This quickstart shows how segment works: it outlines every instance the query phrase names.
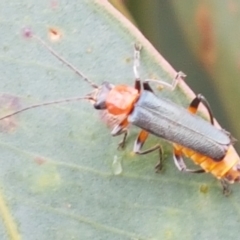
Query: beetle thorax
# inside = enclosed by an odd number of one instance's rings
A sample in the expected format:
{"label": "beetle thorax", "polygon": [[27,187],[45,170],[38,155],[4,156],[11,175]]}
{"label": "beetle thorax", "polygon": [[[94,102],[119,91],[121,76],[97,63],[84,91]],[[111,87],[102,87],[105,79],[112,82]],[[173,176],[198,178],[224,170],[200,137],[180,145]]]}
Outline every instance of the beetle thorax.
{"label": "beetle thorax", "polygon": [[132,109],[135,103],[139,97],[139,93],[137,89],[134,88],[126,85],[118,85],[111,89],[107,97],[106,101],[106,105],[108,112],[114,115],[128,114]]}

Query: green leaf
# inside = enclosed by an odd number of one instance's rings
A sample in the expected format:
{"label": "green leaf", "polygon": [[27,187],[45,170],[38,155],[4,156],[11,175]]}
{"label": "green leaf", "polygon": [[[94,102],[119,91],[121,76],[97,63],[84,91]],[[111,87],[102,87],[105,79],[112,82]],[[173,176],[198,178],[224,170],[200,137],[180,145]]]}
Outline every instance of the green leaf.
{"label": "green leaf", "polygon": [[[153,173],[158,157],[156,153],[143,156],[132,155],[133,143],[139,129],[132,128],[127,147],[122,151],[117,150],[118,138],[112,138],[100,115],[88,102],[80,101],[74,103],[70,103],[33,109],[1,121],[0,211],[2,220],[0,231],[1,239],[151,239],[203,239],[234,236],[234,229],[238,224],[239,209],[237,204],[238,194],[236,190],[229,198],[224,197],[216,180],[211,175],[201,175],[181,174],[175,167],[172,160],[171,145],[157,138],[152,138],[146,143],[146,147],[161,142],[165,151],[165,159],[163,172],[159,174]],[[26,26],[30,26],[36,34],[45,39],[49,38],[48,27],[55,27],[63,34],[59,41],[49,43],[56,51],[76,66],[93,81],[99,84],[104,81],[134,85],[134,80],[132,67],[133,45],[137,41],[143,45],[141,72],[142,78],[156,78],[171,82],[176,73],[136,29],[105,1],[73,1],[69,2],[47,1],[31,2],[24,0],[20,2],[10,2],[0,3],[1,63],[0,99],[1,115],[3,116],[22,107],[47,101],[84,95],[92,91],[90,86],[55,58],[33,39],[28,41],[21,35],[21,29]],[[173,92],[162,90],[159,94],[167,97],[180,104],[187,106],[191,93],[182,82],[180,88]],[[226,220],[228,232],[223,230],[222,223]],[[123,172],[119,175],[121,168],[122,163]],[[188,97],[183,93],[188,91]]]}

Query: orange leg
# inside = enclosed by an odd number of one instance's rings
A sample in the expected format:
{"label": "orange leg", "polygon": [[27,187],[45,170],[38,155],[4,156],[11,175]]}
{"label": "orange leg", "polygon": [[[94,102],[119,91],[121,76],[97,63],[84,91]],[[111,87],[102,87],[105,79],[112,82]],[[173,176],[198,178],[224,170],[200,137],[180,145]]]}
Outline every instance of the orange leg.
{"label": "orange leg", "polygon": [[158,172],[162,169],[162,156],[163,154],[161,146],[158,144],[146,150],[142,151],[141,150],[149,134],[147,131],[143,130],[141,130],[136,140],[134,145],[134,149],[133,151],[137,154],[142,155],[147,154],[156,150],[160,151],[159,152],[159,161],[155,167],[157,173]]}
{"label": "orange leg", "polygon": [[179,171],[194,173],[201,173],[206,172],[202,169],[195,170],[189,169],[187,168],[185,163],[182,157],[182,156],[181,152],[180,152],[175,149],[174,150],[174,154],[173,159],[174,157],[174,162]]}
{"label": "orange leg", "polygon": [[123,149],[125,146],[126,140],[128,135],[128,131],[127,126],[128,128],[128,123],[127,119],[128,118],[124,119],[121,123],[114,127],[114,128],[111,133],[112,136],[118,136],[124,134],[123,139],[119,142],[118,146],[118,149]]}
{"label": "orange leg", "polygon": [[209,114],[211,124],[214,125],[213,116],[212,111],[209,104],[203,95],[199,94],[198,94],[192,101],[188,109],[189,111],[190,112],[194,114],[197,112],[198,107],[200,103],[204,104],[204,105],[206,108]]}

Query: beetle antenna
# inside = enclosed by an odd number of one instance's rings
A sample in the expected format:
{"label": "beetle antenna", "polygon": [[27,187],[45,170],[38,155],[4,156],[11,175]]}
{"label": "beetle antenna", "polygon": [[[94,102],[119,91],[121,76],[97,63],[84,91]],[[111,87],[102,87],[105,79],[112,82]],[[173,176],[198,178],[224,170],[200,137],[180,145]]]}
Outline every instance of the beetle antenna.
{"label": "beetle antenna", "polygon": [[24,36],[29,38],[31,37],[35,39],[43,46],[53,55],[63,63],[71,69],[79,76],[85,81],[90,84],[93,88],[98,88],[98,85],[93,82],[89,79],[82,73],[73,65],[61,56],[53,49],[44,41],[39,37],[36,35],[32,33],[31,29],[25,28],[24,31]]}
{"label": "beetle antenna", "polygon": [[95,101],[91,94],[89,94],[83,97],[76,97],[64,99],[53,101],[37,104],[26,107],[9,114],[2,117],[0,117],[0,120],[11,117],[15,115],[31,109],[43,106],[52,105],[56,104],[69,102],[83,100],[83,99],[91,101]]}

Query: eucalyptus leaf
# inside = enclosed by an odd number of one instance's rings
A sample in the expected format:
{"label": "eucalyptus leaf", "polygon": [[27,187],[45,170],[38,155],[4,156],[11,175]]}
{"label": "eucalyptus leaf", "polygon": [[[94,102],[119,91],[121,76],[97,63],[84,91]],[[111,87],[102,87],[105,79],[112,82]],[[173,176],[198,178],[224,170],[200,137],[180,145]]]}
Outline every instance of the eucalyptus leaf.
{"label": "eucalyptus leaf", "polygon": [[[170,144],[152,136],[146,144],[146,148],[160,142],[164,148],[164,170],[157,175],[153,170],[158,158],[157,152],[140,157],[132,153],[133,143],[139,130],[133,127],[124,150],[118,152],[117,147],[120,137],[111,138],[109,129],[99,113],[86,101],[82,101],[36,108],[3,120],[0,124],[1,134],[0,150],[1,154],[0,183],[0,210],[2,221],[0,228],[1,239],[29,239],[33,240],[56,239],[122,239],[210,239],[220,239],[219,236],[230,239],[239,223],[238,191],[228,198],[222,195],[220,186],[210,174],[196,175],[182,174],[175,168],[172,158],[172,149]],[[1,117],[24,107],[43,102],[84,95],[92,91],[91,87],[66,66],[55,58],[35,40],[23,38],[22,29],[29,26],[34,33],[43,39],[62,56],[78,68],[90,79],[98,84],[104,81],[108,81],[114,84],[124,84],[134,85],[133,62],[133,44],[138,41],[143,47],[141,62],[141,78],[155,78],[171,82],[176,73],[171,67],[154,49],[135,27],[134,27],[106,1],[81,0],[65,1],[30,1],[24,0],[20,2],[14,1],[0,1],[1,64],[0,99]],[[167,97],[186,107],[190,103],[191,92],[183,82],[173,93],[166,90],[159,91],[157,86],[152,85],[158,95]],[[227,229],[222,228],[224,222]]]}

